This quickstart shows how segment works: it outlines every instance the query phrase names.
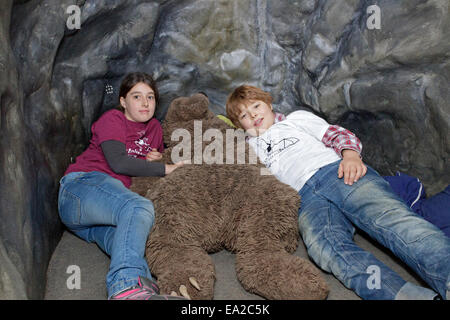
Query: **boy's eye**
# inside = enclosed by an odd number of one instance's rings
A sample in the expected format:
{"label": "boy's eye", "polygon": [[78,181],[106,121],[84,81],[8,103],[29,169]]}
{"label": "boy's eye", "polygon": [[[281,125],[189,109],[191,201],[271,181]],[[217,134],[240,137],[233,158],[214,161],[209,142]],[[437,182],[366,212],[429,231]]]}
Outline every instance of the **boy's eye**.
{"label": "boy's eye", "polygon": [[153,100],[154,97],[153,96],[149,96],[148,98],[149,100]]}
{"label": "boy's eye", "polygon": [[135,99],[139,99],[141,97],[139,95],[135,95],[134,97]]}

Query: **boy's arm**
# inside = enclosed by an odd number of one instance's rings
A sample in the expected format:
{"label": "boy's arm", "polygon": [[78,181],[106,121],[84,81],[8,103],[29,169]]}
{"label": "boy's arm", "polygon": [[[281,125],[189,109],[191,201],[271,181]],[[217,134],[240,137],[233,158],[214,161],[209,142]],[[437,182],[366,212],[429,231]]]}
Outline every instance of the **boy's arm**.
{"label": "boy's arm", "polygon": [[363,162],[359,153],[353,150],[348,149],[344,149],[342,153],[342,160],[339,165],[338,172],[338,178],[340,179],[344,176],[344,183],[350,185],[356,182],[366,174],[367,168]]}
{"label": "boy's arm", "polygon": [[367,168],[364,164],[361,158],[361,154],[362,146],[361,142],[354,133],[346,129],[336,125],[330,125],[322,138],[322,142],[328,147],[332,147],[335,151],[342,159],[338,171],[338,177],[340,178],[344,177],[344,183],[351,185],[356,182],[366,174]]}
{"label": "boy's arm", "polygon": [[343,159],[343,152],[346,148],[357,152],[361,156],[362,146],[361,142],[355,134],[348,130],[344,128],[337,125],[330,125],[322,138],[322,142],[328,147],[333,148],[338,155]]}

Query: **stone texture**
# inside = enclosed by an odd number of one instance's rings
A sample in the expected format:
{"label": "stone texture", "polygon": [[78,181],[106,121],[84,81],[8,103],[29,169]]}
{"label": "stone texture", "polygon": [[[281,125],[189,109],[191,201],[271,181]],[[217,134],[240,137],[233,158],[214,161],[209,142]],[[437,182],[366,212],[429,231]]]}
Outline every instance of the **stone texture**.
{"label": "stone texture", "polygon": [[38,137],[32,135],[29,130],[30,123],[27,119],[28,114],[24,106],[23,86],[20,80],[21,76],[9,41],[9,26],[11,9],[13,5],[12,1],[3,1],[0,5],[0,75],[0,102],[1,114],[0,121],[1,139],[0,168],[1,172],[0,189],[0,214],[2,222],[0,226],[0,299],[15,299],[38,298],[43,297],[43,291],[45,287],[45,274],[50,255],[57,243],[56,238],[49,236],[54,235],[59,223],[55,216],[55,206],[56,193],[50,187],[47,173],[48,163],[42,160],[43,156],[34,143]]}
{"label": "stone texture", "polygon": [[[214,113],[224,113],[225,98],[233,88],[243,83],[257,85],[272,93],[277,110],[287,113],[297,109],[308,109],[327,119],[355,131],[362,140],[364,160],[383,174],[392,174],[399,170],[421,178],[430,194],[436,193],[449,183],[450,125],[450,40],[449,0],[308,0],[286,1],[264,0],[184,0],[178,1],[110,0],[7,0],[0,3],[0,114],[1,146],[0,215],[3,222],[0,228],[0,298],[42,298],[47,262],[62,232],[57,212],[58,181],[70,161],[83,151],[89,141],[91,124],[104,112],[117,104],[118,85],[126,72],[141,70],[150,73],[157,79],[162,98],[156,117],[162,119],[172,98],[200,91],[208,93]],[[81,29],[69,30],[66,24],[68,18],[67,7],[74,4],[81,8]],[[368,7],[375,4],[381,9],[381,29],[367,29]],[[105,86],[112,86],[113,93],[106,92]]]}

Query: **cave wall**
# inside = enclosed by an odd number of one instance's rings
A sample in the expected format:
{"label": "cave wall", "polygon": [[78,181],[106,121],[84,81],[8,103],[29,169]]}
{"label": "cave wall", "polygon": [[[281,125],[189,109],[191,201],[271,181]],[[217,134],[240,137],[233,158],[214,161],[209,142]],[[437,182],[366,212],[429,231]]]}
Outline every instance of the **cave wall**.
{"label": "cave wall", "polygon": [[[436,193],[449,183],[450,125],[450,17],[448,0],[309,0],[288,1],[268,0],[207,0],[155,1],[131,0],[5,0],[0,3],[0,117],[1,143],[0,170],[0,298],[38,299],[43,297],[47,264],[62,232],[57,212],[58,181],[71,160],[84,150],[90,138],[90,126],[102,113],[116,105],[119,82],[127,72],[139,70],[152,74],[157,81],[162,99],[156,117],[162,120],[171,99],[202,90],[209,95],[213,112],[223,113],[227,94],[243,82],[256,85],[272,93],[277,110],[286,113],[299,109],[311,110],[333,123],[340,124],[355,132],[362,139],[364,160],[383,174],[393,174],[398,170],[421,178],[429,194]],[[81,8],[80,28],[69,28],[66,22],[74,16],[66,10],[71,4]],[[367,21],[373,19],[372,4],[380,8],[380,29],[369,28]]]}

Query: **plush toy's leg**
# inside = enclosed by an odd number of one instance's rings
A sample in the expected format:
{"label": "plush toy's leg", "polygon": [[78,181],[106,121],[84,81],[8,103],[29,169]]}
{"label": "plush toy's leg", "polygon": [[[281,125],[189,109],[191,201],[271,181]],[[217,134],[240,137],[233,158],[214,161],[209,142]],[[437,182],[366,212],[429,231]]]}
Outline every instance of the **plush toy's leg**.
{"label": "plush toy's leg", "polygon": [[326,298],[329,290],[327,285],[317,268],[310,262],[306,260],[288,253],[282,249],[276,252],[260,250],[253,248],[256,252],[238,253],[236,259],[236,269],[238,277],[245,289],[268,299],[295,300],[321,300]]}
{"label": "plush toy's leg", "polygon": [[248,207],[254,208],[243,215],[236,234],[236,270],[238,278],[246,290],[257,294],[269,299],[325,299],[328,293],[328,287],[319,270],[309,261],[293,255],[286,251],[286,244],[281,239],[298,236],[298,230],[295,223],[295,219],[290,223],[283,223],[280,219],[277,224],[277,216],[272,213],[273,209],[267,209],[255,203]]}
{"label": "plush toy's leg", "polygon": [[215,269],[211,258],[201,247],[191,246],[181,246],[177,244],[153,242],[150,241],[146,251],[147,259],[151,272],[157,279],[158,284],[162,293],[167,294],[174,292],[178,295],[183,295],[183,285],[190,299],[209,300],[213,298],[215,277]]}

